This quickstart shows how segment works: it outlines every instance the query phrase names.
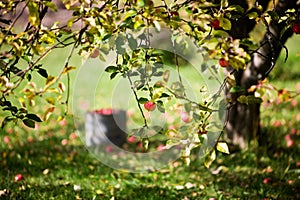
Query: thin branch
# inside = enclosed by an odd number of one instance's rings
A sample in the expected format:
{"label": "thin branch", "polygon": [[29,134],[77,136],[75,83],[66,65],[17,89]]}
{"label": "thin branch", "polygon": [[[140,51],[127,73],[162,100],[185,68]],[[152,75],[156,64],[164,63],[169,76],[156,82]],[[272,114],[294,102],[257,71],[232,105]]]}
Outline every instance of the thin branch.
{"label": "thin branch", "polygon": [[131,88],[132,92],[133,91],[135,98],[136,101],[141,114],[142,114],[142,115],[144,122],[144,127],[148,127],[147,121],[143,111],[139,102],[138,96],[136,90],[135,91],[133,83],[128,73],[126,75],[129,81]]}

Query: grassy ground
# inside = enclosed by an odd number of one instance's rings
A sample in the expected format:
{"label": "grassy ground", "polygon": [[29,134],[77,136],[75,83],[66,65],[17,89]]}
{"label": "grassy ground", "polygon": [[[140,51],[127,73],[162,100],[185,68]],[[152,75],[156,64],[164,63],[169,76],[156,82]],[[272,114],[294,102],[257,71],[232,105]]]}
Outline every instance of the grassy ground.
{"label": "grassy ground", "polygon": [[[300,194],[300,97],[292,101],[262,107],[262,133],[264,137],[265,145],[258,148],[254,143],[248,151],[234,152],[229,155],[219,154],[210,169],[206,169],[200,161],[193,161],[189,167],[185,166],[180,160],[174,161],[161,170],[138,174],[115,170],[104,165],[92,156],[86,149],[77,135],[72,117],[57,123],[55,114],[51,117],[50,122],[42,123],[34,130],[21,126],[10,126],[0,132],[0,199],[208,199],[212,198],[217,199],[300,199]],[[300,81],[299,76],[290,79],[275,70],[272,80],[277,87],[287,87],[291,90],[295,90]],[[300,73],[297,65],[290,65],[293,73]],[[15,182],[14,177],[18,174],[22,174],[23,179]],[[291,62],[296,63],[298,58],[294,57]]]}

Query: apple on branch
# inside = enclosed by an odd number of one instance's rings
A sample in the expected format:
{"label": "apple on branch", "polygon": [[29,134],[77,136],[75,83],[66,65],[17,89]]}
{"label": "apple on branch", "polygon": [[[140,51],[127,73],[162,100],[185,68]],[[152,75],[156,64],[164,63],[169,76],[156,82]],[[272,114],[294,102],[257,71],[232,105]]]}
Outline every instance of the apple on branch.
{"label": "apple on branch", "polygon": [[144,104],[144,108],[149,111],[152,111],[156,109],[156,104],[153,102],[149,101]]}

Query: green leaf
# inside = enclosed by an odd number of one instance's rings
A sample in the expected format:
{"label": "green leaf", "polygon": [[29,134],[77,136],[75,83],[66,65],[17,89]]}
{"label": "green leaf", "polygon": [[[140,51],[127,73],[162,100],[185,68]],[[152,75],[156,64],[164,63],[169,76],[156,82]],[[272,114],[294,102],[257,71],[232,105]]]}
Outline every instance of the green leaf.
{"label": "green leaf", "polygon": [[201,72],[205,72],[208,67],[209,66],[205,63],[202,63],[201,66]]}
{"label": "green leaf", "polygon": [[160,97],[161,98],[171,97],[170,96],[170,95],[166,93],[162,93]]}
{"label": "green leaf", "polygon": [[237,100],[238,102],[248,104],[248,100],[247,96],[243,95],[242,95],[238,97]]}
{"label": "green leaf", "polygon": [[56,99],[52,97],[48,97],[47,99],[46,97],[46,101],[50,104],[55,105],[56,101]]}
{"label": "green leaf", "polygon": [[143,104],[149,101],[147,98],[141,97],[138,99],[138,102],[141,104]]}
{"label": "green leaf", "polygon": [[228,0],[221,0],[221,5],[223,8],[228,7],[228,3],[229,5]]}
{"label": "green leaf", "polygon": [[273,10],[270,10],[267,12],[272,19],[272,20],[277,21],[280,19],[280,18],[277,12]]}
{"label": "green leaf", "polygon": [[48,74],[46,70],[41,68],[39,68],[37,72],[43,77],[46,78],[48,78]]}
{"label": "green leaf", "polygon": [[104,41],[110,38],[112,35],[111,33],[104,35],[104,38],[103,36],[102,41]]}
{"label": "green leaf", "polygon": [[230,89],[230,93],[234,93],[243,92],[246,90],[242,87],[240,86],[234,86]]}
{"label": "green leaf", "polygon": [[42,120],[35,114],[27,114],[25,117],[34,121],[38,122],[42,122]]}
{"label": "green leaf", "polygon": [[32,120],[27,118],[21,121],[23,121],[23,122],[26,126],[31,128],[35,128],[35,122]]}
{"label": "green leaf", "polygon": [[45,1],[47,2],[44,2],[46,6],[52,9],[52,10],[56,12],[57,11],[57,7],[54,3],[50,1]]}
{"label": "green leaf", "polygon": [[137,6],[140,7],[144,7],[146,5],[145,0],[137,0]]}
{"label": "green leaf", "polygon": [[209,168],[210,166],[216,158],[216,153],[214,149],[208,156],[207,155],[204,163],[205,167]]}
{"label": "green leaf", "polygon": [[230,6],[225,10],[230,11],[234,11],[240,13],[244,13],[244,8],[239,5],[232,5]]}
{"label": "green leaf", "polygon": [[7,117],[6,116],[2,122],[1,127],[2,129],[11,121],[15,119],[14,117],[8,116]]}
{"label": "green leaf", "polygon": [[40,24],[39,15],[39,5],[35,2],[33,1],[29,1],[27,5],[29,11],[29,15],[28,18],[30,23],[34,26],[38,26],[39,22]]}
{"label": "green leaf", "polygon": [[258,13],[256,12],[251,12],[246,15],[250,18],[248,19],[254,19],[258,18]]}
{"label": "green leaf", "polygon": [[116,75],[120,72],[114,72],[110,75],[110,79],[112,79],[116,77]]}
{"label": "green leaf", "polygon": [[229,19],[225,18],[221,18],[219,19],[220,23],[220,26],[225,30],[231,30],[231,23]]}
{"label": "green leaf", "polygon": [[224,119],[226,116],[226,110],[227,104],[225,99],[222,99],[219,104],[218,112],[218,116],[220,120],[224,121]]}
{"label": "green leaf", "polygon": [[223,142],[218,142],[216,146],[216,149],[221,152],[224,153],[229,154],[230,152],[229,151],[229,147],[228,149],[227,143]]}
{"label": "green leaf", "polygon": [[118,69],[118,67],[114,66],[108,66],[105,70],[106,72],[111,73],[116,72]]}
{"label": "green leaf", "polygon": [[116,47],[118,55],[119,54],[125,54],[126,51],[124,47],[125,41],[125,36],[121,34],[119,34],[116,39],[115,42]]}
{"label": "green leaf", "polygon": [[10,111],[14,113],[17,113],[18,111],[17,107],[15,106],[11,106],[3,108],[3,111],[7,111],[6,110]]}
{"label": "green leaf", "polygon": [[128,41],[129,47],[133,50],[137,49],[138,44],[136,40],[136,39],[131,36],[132,37],[127,37]]}
{"label": "green leaf", "polygon": [[157,104],[157,108],[161,113],[165,113],[164,103],[162,101],[158,101],[156,102]]}
{"label": "green leaf", "polygon": [[258,97],[256,97],[252,95],[251,95],[247,97],[248,99],[248,104],[258,104],[262,103],[262,99]]}
{"label": "green leaf", "polygon": [[130,17],[133,17],[137,15],[137,14],[136,10],[130,10],[126,12],[124,19],[125,20]]}

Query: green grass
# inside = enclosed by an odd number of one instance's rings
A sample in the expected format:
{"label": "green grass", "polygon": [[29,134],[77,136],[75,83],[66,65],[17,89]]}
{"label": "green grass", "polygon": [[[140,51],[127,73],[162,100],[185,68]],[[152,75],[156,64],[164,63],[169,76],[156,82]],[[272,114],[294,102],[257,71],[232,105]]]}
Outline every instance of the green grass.
{"label": "green grass", "polygon": [[[233,152],[229,155],[218,153],[217,158],[210,169],[206,169],[200,160],[193,161],[190,166],[185,166],[180,159],[160,170],[147,173],[132,173],[116,170],[104,165],[88,152],[79,137],[75,137],[74,119],[67,117],[63,124],[57,122],[58,113],[54,113],[49,122],[43,122],[35,130],[26,128],[21,124],[17,126],[9,126],[0,132],[0,199],[149,199],[207,199],[211,198],[220,199],[300,199],[300,167],[296,165],[300,160],[300,98],[296,97],[297,105],[287,102],[262,108],[262,135],[265,145],[260,147],[254,144],[247,151]],[[299,75],[292,78],[282,76],[278,77],[282,72],[274,71],[270,80],[279,88],[286,87],[290,90],[296,90],[296,84],[300,82]],[[87,78],[97,72],[97,66],[92,66],[92,69],[80,74],[86,82],[82,83],[82,88],[76,88],[76,79],[71,82],[77,91],[71,91],[84,94],[91,92],[90,88],[96,87],[93,82],[89,82]],[[56,74],[64,63],[60,58],[63,54],[58,53],[44,61],[53,67],[50,73]],[[111,91],[114,85],[106,85],[107,81],[103,81],[106,90],[99,90],[96,96],[101,97],[98,107],[109,105],[110,98],[106,91]],[[300,70],[296,64],[296,57],[290,56],[291,63],[281,66],[280,60],[277,68],[289,66],[289,72],[299,74]],[[24,176],[24,181],[14,182],[14,176],[19,173]],[[287,146],[287,135],[295,142],[291,147]],[[297,50],[292,45],[290,55],[295,54]],[[78,66],[79,59],[74,59],[71,64]],[[71,71],[71,75],[74,79],[78,74]],[[42,106],[36,106],[40,109],[46,109]],[[9,142],[4,142],[9,136]],[[264,183],[268,179],[269,183]]]}
{"label": "green grass", "polygon": [[[10,139],[9,143],[1,143],[0,153],[1,157],[0,186],[1,191],[9,191],[6,195],[2,195],[0,199],[109,199],[113,198],[118,199],[206,199],[213,197],[217,199],[231,199],[235,198],[246,199],[295,199],[299,198],[300,181],[299,176],[300,168],[295,165],[300,159],[299,149],[300,129],[299,122],[290,115],[285,117],[285,123],[278,127],[268,124],[267,119],[263,120],[263,124],[268,126],[264,128],[264,134],[268,134],[267,143],[264,147],[254,147],[247,151],[238,152],[228,155],[218,154],[217,160],[210,169],[206,169],[200,161],[194,161],[188,168],[179,160],[159,171],[137,174],[114,170],[104,165],[88,153],[79,138],[71,139],[70,136],[74,131],[69,119],[65,125],[54,124],[32,131],[25,128],[12,127],[1,133],[1,141],[8,135]],[[294,127],[297,131],[292,137],[296,142],[293,147],[287,147],[284,138]],[[14,176],[19,173],[23,174],[24,180],[14,183]],[[65,139],[69,140],[67,146],[60,143]],[[264,185],[263,181],[267,178],[271,178],[270,182]],[[286,111],[288,106],[282,106],[281,110]],[[283,120],[277,114],[275,120]],[[80,190],[74,190],[75,186],[80,186]],[[268,113],[275,109],[271,107]]]}

